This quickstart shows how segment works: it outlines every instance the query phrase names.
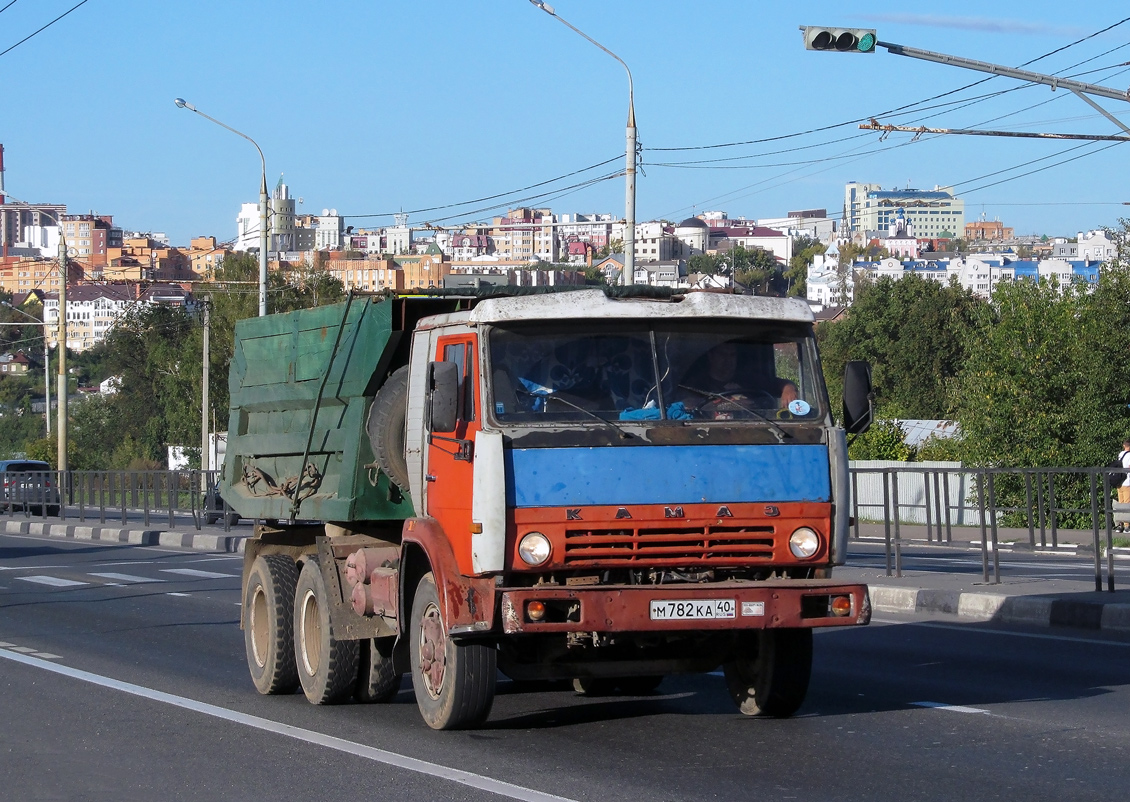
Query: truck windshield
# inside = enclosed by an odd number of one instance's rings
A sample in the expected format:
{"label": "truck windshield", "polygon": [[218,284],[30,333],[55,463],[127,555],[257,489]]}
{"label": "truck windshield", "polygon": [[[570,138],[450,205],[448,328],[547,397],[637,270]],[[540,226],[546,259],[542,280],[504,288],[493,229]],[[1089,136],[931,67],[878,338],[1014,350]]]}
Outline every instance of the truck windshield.
{"label": "truck windshield", "polygon": [[589,322],[583,324],[494,327],[488,336],[493,416],[501,423],[594,423],[594,417],[612,421],[765,420],[817,419],[824,414],[825,403],[810,325],[733,321]]}

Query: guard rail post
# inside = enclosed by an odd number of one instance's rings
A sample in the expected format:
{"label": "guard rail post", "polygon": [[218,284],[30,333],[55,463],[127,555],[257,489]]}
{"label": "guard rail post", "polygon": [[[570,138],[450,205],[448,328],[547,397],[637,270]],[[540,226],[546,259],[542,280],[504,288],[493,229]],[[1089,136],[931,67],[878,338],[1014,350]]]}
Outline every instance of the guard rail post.
{"label": "guard rail post", "polygon": [[901,552],[901,537],[899,507],[898,470],[892,469],[892,501],[894,526],[895,577],[902,578]]}

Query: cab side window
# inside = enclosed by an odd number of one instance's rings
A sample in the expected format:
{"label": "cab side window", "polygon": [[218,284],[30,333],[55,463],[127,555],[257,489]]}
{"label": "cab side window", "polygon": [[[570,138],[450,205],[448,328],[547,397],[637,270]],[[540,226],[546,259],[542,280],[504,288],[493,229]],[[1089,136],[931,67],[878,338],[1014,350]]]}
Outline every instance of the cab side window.
{"label": "cab side window", "polygon": [[460,381],[459,392],[459,420],[466,422],[475,421],[475,413],[472,344],[467,341],[443,345],[443,362],[455,362],[459,368]]}

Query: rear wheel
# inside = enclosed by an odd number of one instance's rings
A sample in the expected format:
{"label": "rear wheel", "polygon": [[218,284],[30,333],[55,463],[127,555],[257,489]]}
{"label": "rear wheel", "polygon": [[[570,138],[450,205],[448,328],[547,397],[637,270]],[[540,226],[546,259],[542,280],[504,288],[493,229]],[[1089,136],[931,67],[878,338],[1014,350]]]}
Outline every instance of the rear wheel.
{"label": "rear wheel", "polygon": [[329,614],[329,595],[316,557],[309,557],[303,567],[296,586],[294,608],[294,648],[298,677],[308,701],[314,704],[335,704],[348,700],[353,693],[358,674],[358,641],[337,640],[331,636]]}
{"label": "rear wheel", "polygon": [[806,695],[811,673],[812,651],[812,630],[799,629],[770,629],[743,633],[732,657],[723,666],[726,682],[731,695],[743,714],[753,716],[789,717],[799,709]]}
{"label": "rear wheel", "polygon": [[357,701],[365,703],[385,703],[395,696],[401,686],[401,675],[394,669],[393,650],[396,638],[392,637],[372,638],[359,642],[360,650],[357,683],[354,696]]}
{"label": "rear wheel", "polygon": [[487,719],[492,705],[496,687],[497,651],[492,643],[458,642],[448,636],[433,574],[429,572],[420,581],[415,594],[411,615],[410,644],[413,687],[421,715],[431,728],[441,730],[477,727]]}
{"label": "rear wheel", "polygon": [[298,574],[295,562],[286,555],[262,555],[253,562],[244,591],[243,601],[246,660],[255,686],[261,694],[279,694],[292,693],[299,685],[296,666],[293,639],[293,604]]}

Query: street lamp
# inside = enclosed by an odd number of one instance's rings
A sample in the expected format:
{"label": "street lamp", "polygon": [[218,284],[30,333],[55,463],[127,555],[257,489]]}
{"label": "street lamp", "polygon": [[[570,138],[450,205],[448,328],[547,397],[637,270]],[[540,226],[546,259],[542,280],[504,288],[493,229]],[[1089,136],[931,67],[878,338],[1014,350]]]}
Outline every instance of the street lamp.
{"label": "street lamp", "polygon": [[[50,439],[51,429],[50,417],[51,411],[49,352],[47,329],[47,322],[38,319],[6,301],[0,301],[2,305],[27,318],[43,328],[44,348],[45,398],[45,407],[46,437]],[[27,325],[25,324],[2,324],[6,325]]]}
{"label": "street lamp", "polygon": [[[57,216],[42,209],[37,209],[39,213],[47,216],[55,221],[59,233],[58,260],[59,267],[58,322],[57,342],[59,347],[57,386],[58,421],[57,430],[57,468],[60,472],[60,481],[64,482],[68,466],[67,454],[68,438],[67,420],[68,416],[68,392],[66,366],[67,320],[66,290],[68,277],[67,264],[67,250],[63,227]],[[13,200],[28,206],[33,205],[8,195],[6,199]],[[47,329],[44,320],[44,329],[45,341]]]}
{"label": "street lamp", "polygon": [[631,286],[634,282],[635,256],[635,241],[636,167],[637,136],[634,110],[634,90],[631,72],[626,63],[614,53],[564,19],[557,15],[552,6],[542,0],[529,0],[532,4],[558,20],[563,24],[612,57],[623,66],[627,73],[629,84],[629,102],[626,135],[626,175],[625,230],[624,251],[625,261],[622,273],[622,284]]}
{"label": "street lamp", "polygon": [[265,316],[267,312],[267,276],[268,242],[268,202],[264,154],[258,144],[249,136],[200,111],[190,103],[181,98],[175,98],[174,102],[177,107],[186,109],[195,113],[249,141],[257,150],[261,160],[261,181],[259,206],[260,216],[259,288],[259,316]]}

